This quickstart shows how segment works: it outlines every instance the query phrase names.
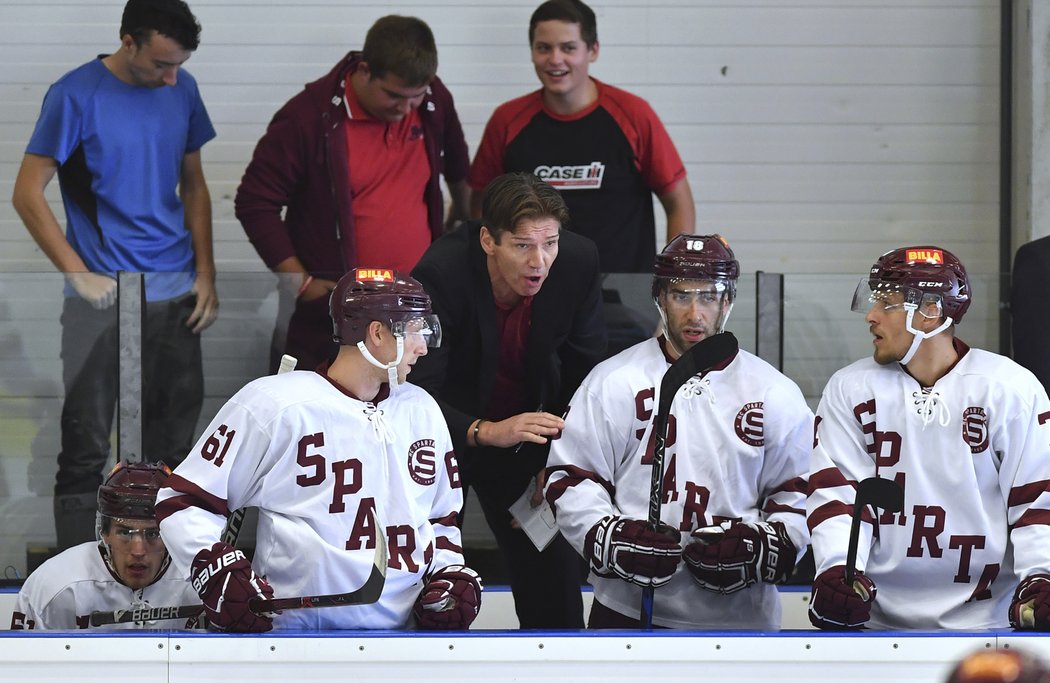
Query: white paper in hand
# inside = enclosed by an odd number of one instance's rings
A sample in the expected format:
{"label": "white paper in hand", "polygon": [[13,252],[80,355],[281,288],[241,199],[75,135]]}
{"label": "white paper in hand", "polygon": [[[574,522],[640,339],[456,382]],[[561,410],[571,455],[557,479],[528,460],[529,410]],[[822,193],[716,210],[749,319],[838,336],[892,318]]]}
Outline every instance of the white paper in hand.
{"label": "white paper in hand", "polygon": [[509,508],[509,512],[519,523],[522,529],[534,544],[538,550],[542,551],[551,543],[558,532],[554,514],[546,500],[538,507],[534,508],[531,505],[531,499],[535,489],[536,481],[533,477],[524,492]]}

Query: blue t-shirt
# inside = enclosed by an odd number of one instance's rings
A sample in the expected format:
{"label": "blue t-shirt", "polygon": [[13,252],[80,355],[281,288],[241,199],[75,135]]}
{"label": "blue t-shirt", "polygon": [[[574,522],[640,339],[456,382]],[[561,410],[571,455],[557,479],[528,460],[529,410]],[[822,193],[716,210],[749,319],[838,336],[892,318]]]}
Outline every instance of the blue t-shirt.
{"label": "blue t-shirt", "polygon": [[[146,272],[146,299],[153,301],[173,298],[189,292],[196,274],[191,236],[185,224],[183,205],[177,191],[184,155],[197,151],[216,135],[194,79],[186,70],[179,70],[176,85],[151,88],[128,85],[112,74],[98,58],[68,73],[51,86],[44,100],[39,120],[27,147],[27,153],[55,158],[59,165],[58,175],[67,219],[66,238],[92,272],[114,274],[118,271]],[[67,285],[67,296],[74,294]]]}

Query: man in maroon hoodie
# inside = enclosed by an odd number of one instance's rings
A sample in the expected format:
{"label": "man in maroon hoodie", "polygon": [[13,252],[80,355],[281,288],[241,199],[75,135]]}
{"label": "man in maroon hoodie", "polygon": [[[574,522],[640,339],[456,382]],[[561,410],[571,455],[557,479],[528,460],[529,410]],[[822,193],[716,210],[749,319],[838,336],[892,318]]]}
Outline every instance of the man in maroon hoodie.
{"label": "man in maroon hoodie", "polygon": [[283,351],[298,358],[300,367],[313,368],[334,353],[327,296],[342,275],[358,265],[380,263],[408,273],[435,237],[442,235],[446,224],[439,175],[444,175],[452,199],[448,224],[467,217],[469,194],[465,180],[469,164],[467,148],[451,94],[436,76],[437,52],[431,29],[419,18],[390,15],[379,19],[368,31],[362,52],[350,51],[327,75],[309,84],[276,113],[255,151],[235,197],[236,215],[261,258],[279,277],[296,302],[285,332],[280,313],[271,356],[274,368]]}

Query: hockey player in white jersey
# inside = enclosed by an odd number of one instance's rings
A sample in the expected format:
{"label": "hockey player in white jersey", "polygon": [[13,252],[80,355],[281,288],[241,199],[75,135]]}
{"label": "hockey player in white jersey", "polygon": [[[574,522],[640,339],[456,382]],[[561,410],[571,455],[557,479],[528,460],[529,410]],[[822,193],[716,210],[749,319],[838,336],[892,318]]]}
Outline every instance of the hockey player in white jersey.
{"label": "hockey player in white jersey", "polygon": [[[278,628],[323,629],[468,628],[480,608],[481,580],[465,565],[456,520],[463,501],[457,466],[445,421],[435,401],[424,390],[403,382],[417,359],[440,341],[440,328],[425,290],[414,280],[385,269],[355,269],[340,279],[330,298],[335,338],[341,347],[331,365],[260,378],[246,385],[222,407],[195,447],[159,495],[157,509],[161,531],[177,567],[199,590],[211,626],[222,630],[255,632]],[[272,615],[254,613],[247,605],[252,598],[319,595],[355,591],[370,576],[377,542],[388,544],[389,557],[382,596],[375,604],[294,610]],[[260,510],[253,567],[239,551],[218,541],[228,513],[246,505]]]}
{"label": "hockey player in white jersey", "polygon": [[[820,628],[935,629],[1050,628],[1050,401],[1032,373],[1003,356],[969,347],[954,335],[973,297],[964,265],[949,251],[931,245],[896,249],[881,256],[858,285],[852,309],[865,314],[874,343],[873,357],[860,360],[835,373],[826,385],[817,413],[807,512],[817,571],[810,607],[810,620]],[[856,483],[873,476],[894,480],[904,489],[904,509],[899,513],[865,511],[861,518],[856,579],[847,587],[844,575]]]}
{"label": "hockey player in white jersey", "polygon": [[[79,544],[48,560],[29,575],[18,595],[10,629],[53,629],[68,630],[88,628],[91,612],[123,610],[198,603],[198,598],[181,573],[173,568],[159,533],[154,512],[155,497],[171,471],[164,464],[120,462],[110,473],[97,493],[96,534],[98,541]],[[107,625],[111,629],[156,628],[185,628],[186,620],[168,620]]]}
{"label": "hockey player in white jersey", "polygon": [[777,629],[780,622],[780,604],[774,584],[786,580],[809,542],[804,518],[805,477],[812,437],[812,415],[796,385],[759,358],[741,349],[711,370],[688,381],[672,403],[666,446],[661,530],[651,530],[647,524],[654,443],[653,420],[661,379],[673,360],[700,341],[722,331],[733,304],[740,265],[722,236],[680,235],[656,257],[652,294],[663,321],[663,334],[633,346],[595,367],[571,400],[563,435],[551,444],[546,492],[563,536],[590,562],[594,599],[588,625],[592,628],[638,627],[642,587],[656,586],[653,624],[668,628]]}

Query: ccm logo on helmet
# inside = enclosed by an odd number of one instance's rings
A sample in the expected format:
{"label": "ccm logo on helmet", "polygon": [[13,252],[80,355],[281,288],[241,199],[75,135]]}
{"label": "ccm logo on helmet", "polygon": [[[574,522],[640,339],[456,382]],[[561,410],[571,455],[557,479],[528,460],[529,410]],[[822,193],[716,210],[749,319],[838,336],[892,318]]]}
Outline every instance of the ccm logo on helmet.
{"label": "ccm logo on helmet", "polygon": [[241,559],[247,559],[241,550],[234,550],[224,554],[215,560],[211,565],[207,566],[196,575],[192,582],[193,588],[199,593],[203,589],[209,578],[218,574],[226,567]]}
{"label": "ccm logo on helmet", "polygon": [[926,287],[937,287],[942,286],[940,282],[921,281],[917,283],[917,286],[921,288]]}

